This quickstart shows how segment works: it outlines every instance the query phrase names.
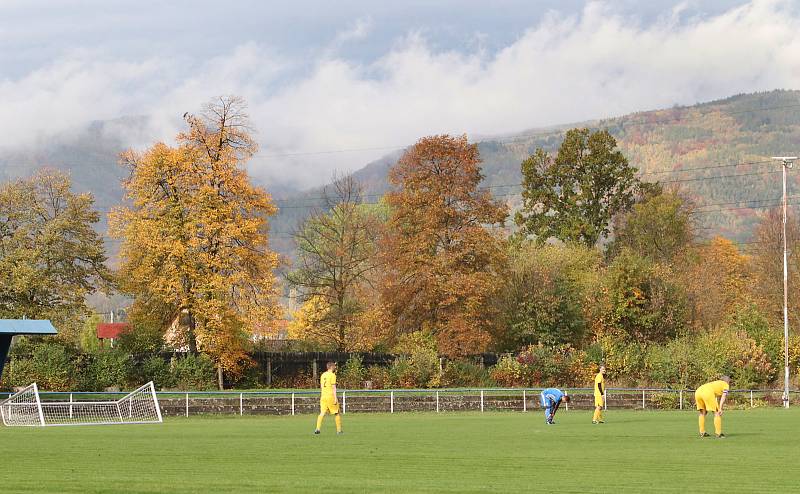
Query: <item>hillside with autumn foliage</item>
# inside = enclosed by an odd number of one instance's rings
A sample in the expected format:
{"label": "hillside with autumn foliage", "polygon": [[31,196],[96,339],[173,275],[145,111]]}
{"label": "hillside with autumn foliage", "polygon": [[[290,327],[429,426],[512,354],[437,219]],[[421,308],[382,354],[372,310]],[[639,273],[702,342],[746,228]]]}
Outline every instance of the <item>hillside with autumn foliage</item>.
{"label": "hillside with autumn foliage", "polygon": [[[608,130],[617,140],[620,148],[631,164],[638,169],[641,179],[676,187],[694,204],[698,226],[710,235],[718,234],[741,241],[749,240],[760,213],[780,203],[780,167],[770,161],[770,157],[789,153],[796,154],[800,148],[800,91],[775,90],[770,92],[740,95],[721,100],[690,106],[636,113],[616,118],[572,124],[555,128],[530,130],[507,136],[479,139],[479,149],[483,162],[484,186],[489,187],[494,196],[506,200],[513,208],[519,205],[520,163],[538,148],[552,153],[560,144],[567,129],[577,127]],[[386,175],[397,157],[393,155],[366,166],[356,174],[370,193],[379,194],[387,189]],[[800,183],[796,178],[791,178],[791,185]]]}

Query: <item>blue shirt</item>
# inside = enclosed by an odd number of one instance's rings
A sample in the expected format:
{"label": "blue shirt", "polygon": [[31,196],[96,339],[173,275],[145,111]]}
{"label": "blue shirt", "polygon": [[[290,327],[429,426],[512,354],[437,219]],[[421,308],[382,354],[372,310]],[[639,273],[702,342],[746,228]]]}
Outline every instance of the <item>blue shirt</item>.
{"label": "blue shirt", "polygon": [[542,393],[546,399],[553,403],[548,403],[548,407],[559,403],[562,399],[564,395],[563,392],[558,389],[554,388],[548,388],[544,390],[543,389]]}

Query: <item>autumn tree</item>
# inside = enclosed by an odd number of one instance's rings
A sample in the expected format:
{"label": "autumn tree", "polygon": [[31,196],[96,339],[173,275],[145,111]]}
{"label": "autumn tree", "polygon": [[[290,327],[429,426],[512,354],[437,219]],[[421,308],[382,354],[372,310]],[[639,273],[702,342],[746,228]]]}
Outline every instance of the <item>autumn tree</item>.
{"label": "autumn tree", "polygon": [[541,244],[552,237],[567,242],[579,242],[591,247],[608,235],[610,221],[617,213],[627,210],[633,203],[638,182],[635,176],[636,169],[628,164],[627,160],[617,148],[616,140],[605,130],[592,132],[588,129],[572,129],[567,132],[555,158],[540,148],[521,163],[523,206],[514,216],[521,237],[533,236]]}
{"label": "autumn tree", "polygon": [[187,130],[177,135],[177,147],[159,143],[141,153],[130,151],[123,154],[122,163],[130,169],[130,177],[123,183],[130,206],[116,209],[111,216],[111,233],[122,240],[119,278],[126,289],[138,299],[135,303],[161,311],[153,320],[186,321],[187,341],[192,351],[202,351],[213,358],[220,369],[237,370],[244,357],[243,346],[249,332],[256,324],[271,320],[276,314],[274,269],[279,261],[268,245],[268,218],[277,211],[269,195],[263,190],[252,185],[242,165],[256,150],[243,101],[235,97],[222,97],[206,106],[199,115],[185,114]]}
{"label": "autumn tree", "polygon": [[685,253],[694,240],[694,226],[692,218],[692,209],[676,191],[665,191],[646,198],[634,205],[630,211],[624,214],[616,221],[615,238],[609,250],[614,252],[627,248],[641,256],[657,262],[669,263],[681,253]]}
{"label": "autumn tree", "polygon": [[51,319],[65,337],[77,340],[82,318],[89,316],[84,297],[93,292],[109,278],[104,264],[106,258],[102,240],[92,227],[100,220],[90,193],[76,194],[70,191],[71,181],[69,175],[53,170],[43,170],[32,177],[0,184],[0,318],[32,318]]}
{"label": "autumn tree", "polygon": [[297,249],[296,268],[287,275],[288,280],[298,291],[300,301],[304,304],[293,326],[298,336],[327,344],[341,351],[368,348],[374,337],[362,323],[361,316],[369,310],[370,302],[365,296],[373,284],[377,258],[376,250],[381,221],[379,212],[363,204],[361,186],[351,175],[335,179],[322,193],[322,207],[311,214],[294,234]]}
{"label": "autumn tree", "polygon": [[593,330],[596,336],[610,336],[634,341],[640,344],[663,343],[679,335],[686,325],[688,318],[687,296],[680,279],[671,266],[653,262],[627,249],[623,249],[617,257],[612,261],[603,274],[602,284],[595,299],[588,301],[591,305]]}
{"label": "autumn tree", "polygon": [[699,325],[705,327],[713,327],[720,324],[740,306],[751,301],[752,277],[750,271],[750,260],[740,252],[737,246],[728,239],[717,236],[707,242],[696,245],[682,267],[685,287],[686,286],[693,309],[693,319]]}
{"label": "autumn tree", "polygon": [[[783,238],[782,211],[777,207],[764,213],[754,231],[753,242],[749,245],[750,257],[754,286],[753,294],[755,300],[765,313],[769,315],[772,321],[779,321],[782,326],[783,318]],[[788,288],[790,319],[793,325],[800,317],[800,258],[797,254],[800,247],[800,226],[797,215],[790,211],[787,219],[786,230],[788,253]]]}
{"label": "autumn tree", "polygon": [[525,346],[539,343],[549,346],[568,344],[579,346],[587,335],[588,325],[584,310],[584,302],[588,292],[594,288],[596,272],[600,269],[600,254],[594,249],[579,245],[540,245],[530,242],[525,242],[519,245],[512,245],[509,257],[509,268],[497,297],[497,302],[502,328],[495,344],[497,349],[503,351],[516,351]]}
{"label": "autumn tree", "polygon": [[450,355],[463,355],[483,351],[490,342],[492,325],[496,320],[490,301],[500,283],[498,272],[504,264],[504,252],[500,238],[485,227],[503,222],[508,214],[506,206],[493,200],[489,192],[478,188],[482,179],[478,147],[468,142],[466,136],[456,137],[443,135],[424,138],[406,152],[390,171],[389,180],[394,189],[386,195],[390,215],[382,247],[386,262],[383,268],[382,297],[397,334],[423,331],[435,335],[440,352]]}

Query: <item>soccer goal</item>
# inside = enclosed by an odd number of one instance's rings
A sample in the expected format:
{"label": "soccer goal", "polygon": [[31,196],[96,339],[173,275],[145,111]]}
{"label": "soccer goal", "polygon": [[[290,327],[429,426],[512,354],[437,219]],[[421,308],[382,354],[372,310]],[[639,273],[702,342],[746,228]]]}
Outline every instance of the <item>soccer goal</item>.
{"label": "soccer goal", "polygon": [[139,424],[161,423],[163,421],[153,382],[150,382],[116,401],[42,401],[36,383],[32,384],[0,403],[0,416],[4,425],[9,426],[53,426],[86,425]]}

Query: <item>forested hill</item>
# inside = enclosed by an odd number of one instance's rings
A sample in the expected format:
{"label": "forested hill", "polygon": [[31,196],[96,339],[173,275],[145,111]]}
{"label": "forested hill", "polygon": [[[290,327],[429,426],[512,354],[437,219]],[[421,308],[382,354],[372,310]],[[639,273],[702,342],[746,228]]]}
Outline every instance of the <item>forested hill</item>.
{"label": "forested hill", "polygon": [[[514,135],[478,139],[487,185],[497,197],[506,200],[513,206],[519,203],[520,162],[538,147],[556,151],[566,129],[578,126],[607,129],[617,138],[624,153],[633,165],[640,169],[643,179],[673,184],[682,188],[695,201],[699,226],[706,235],[719,233],[740,240],[747,240],[759,212],[780,203],[780,166],[771,163],[739,164],[764,161],[773,155],[800,152],[800,91],[779,91],[742,95],[698,105],[637,113],[616,118],[520,132]],[[45,141],[24,150],[0,150],[0,180],[27,175],[37,167],[49,166],[70,171],[76,190],[94,192],[98,208],[104,212],[120,201],[122,196],[120,181],[127,173],[117,163],[119,152],[129,145],[128,140],[117,136],[140,133],[147,126],[144,118],[125,118],[117,121],[96,123],[81,131]],[[309,211],[320,190],[288,195],[286,191],[270,190],[270,184],[261,184],[276,195],[281,212],[273,221],[273,245],[284,254],[290,254],[293,246],[288,234]],[[364,183],[368,200],[376,200],[387,188],[386,175],[401,153],[395,152],[362,168],[355,175]],[[799,181],[792,177],[790,201],[800,203]],[[141,142],[141,135],[136,135],[136,142]]]}
{"label": "forested hill", "polygon": [[[621,117],[544,129],[526,131],[513,135],[478,140],[485,174],[485,183],[497,197],[508,201],[513,207],[519,203],[520,163],[538,147],[555,153],[566,130],[573,127],[586,127],[609,130],[616,138],[625,156],[639,169],[642,180],[661,182],[681,189],[695,204],[698,227],[704,235],[721,234],[743,242],[749,237],[760,213],[780,203],[781,166],[770,161],[770,156],[800,153],[800,91],[777,90],[769,92],[741,95],[698,105],[637,113]],[[365,185],[369,199],[374,199],[387,189],[386,175],[400,153],[396,153],[360,169],[356,175]],[[303,208],[292,208],[276,220],[288,226],[299,219]],[[790,202],[800,203],[799,179],[791,177]],[[313,191],[294,198],[297,204],[308,204],[319,191]],[[292,204],[293,200],[285,200],[284,205]]]}

